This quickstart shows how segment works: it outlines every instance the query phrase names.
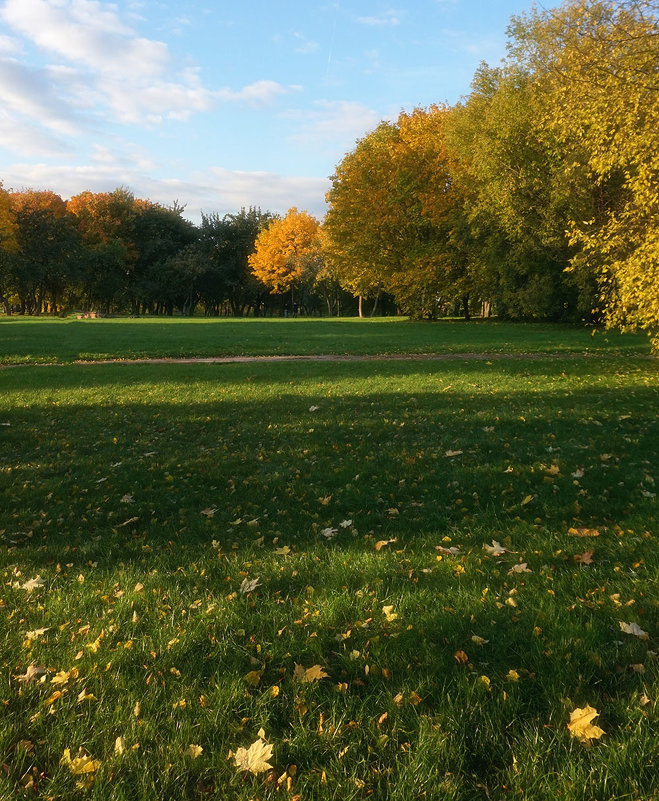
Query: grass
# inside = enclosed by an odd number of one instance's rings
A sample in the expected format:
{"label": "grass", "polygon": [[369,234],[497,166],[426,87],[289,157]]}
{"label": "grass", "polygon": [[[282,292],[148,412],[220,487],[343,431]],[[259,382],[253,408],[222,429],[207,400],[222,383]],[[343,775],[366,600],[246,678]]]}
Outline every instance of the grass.
{"label": "grass", "polygon": [[201,318],[80,320],[74,319],[0,317],[0,363],[40,363],[117,358],[130,359],[152,357],[327,354],[432,353],[518,353],[649,353],[648,336],[598,331],[582,327],[551,324],[520,324],[491,321],[422,323],[400,318],[355,319],[205,319]]}
{"label": "grass", "polygon": [[[0,481],[1,657],[0,798],[118,799],[455,799],[657,799],[657,492],[659,372],[655,361],[614,357],[595,360],[319,363],[203,365],[93,365],[5,371],[0,376]],[[272,749],[272,770],[255,775],[236,769],[234,752],[257,741],[261,728]],[[569,735],[570,712],[590,704],[605,734],[587,746]],[[67,748],[99,761],[90,774],[74,775],[61,760]],[[309,683],[295,677],[295,666],[321,667],[328,677]],[[18,681],[31,663],[47,672],[31,682]],[[620,623],[637,623],[649,639],[623,633]],[[508,550],[496,556],[484,548],[495,540]]]}

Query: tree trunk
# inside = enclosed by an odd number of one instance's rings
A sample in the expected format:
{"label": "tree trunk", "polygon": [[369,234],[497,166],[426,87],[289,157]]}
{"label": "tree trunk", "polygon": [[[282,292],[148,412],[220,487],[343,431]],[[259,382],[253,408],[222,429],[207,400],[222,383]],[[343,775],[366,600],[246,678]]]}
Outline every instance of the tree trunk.
{"label": "tree trunk", "polygon": [[369,317],[373,317],[375,314],[380,296],[381,291],[378,287],[378,291]]}
{"label": "tree trunk", "polygon": [[462,298],[463,310],[464,319],[467,321],[470,320],[469,303],[469,294],[465,294]]}
{"label": "tree trunk", "polygon": [[358,305],[359,311],[359,317],[363,319],[363,297],[360,293],[359,298],[359,307]]}

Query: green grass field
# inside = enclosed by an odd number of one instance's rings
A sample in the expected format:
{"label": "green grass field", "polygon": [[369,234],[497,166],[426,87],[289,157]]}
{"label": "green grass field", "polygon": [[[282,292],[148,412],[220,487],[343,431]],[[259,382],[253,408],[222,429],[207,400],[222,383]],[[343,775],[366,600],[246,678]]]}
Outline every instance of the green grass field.
{"label": "green grass field", "polygon": [[574,326],[505,323],[496,321],[443,321],[436,323],[413,322],[403,318],[355,319],[214,319],[160,318],[89,320],[41,318],[0,318],[0,363],[40,363],[117,358],[129,359],[155,357],[317,354],[442,353],[486,352],[491,353],[649,353],[648,336],[600,331]]}
{"label": "green grass field", "polygon": [[[659,369],[637,343],[598,360],[573,357],[529,360],[162,365],[69,365],[0,371],[0,643],[0,799],[156,799],[323,799],[580,800],[659,799],[657,514]],[[436,335],[445,349],[480,347],[458,323],[439,333],[390,321],[401,333],[392,346],[377,340],[380,322],[357,324],[370,348],[411,352]],[[68,345],[49,340],[43,357],[69,360],[88,348],[73,333],[94,329],[64,322]],[[582,742],[567,729],[572,711],[590,706],[600,714],[592,721],[605,733]],[[12,350],[3,337],[6,361],[41,360],[31,332],[50,329],[39,320]],[[503,348],[515,329],[519,353],[539,350],[538,328],[508,327],[495,348]],[[92,354],[126,356],[127,342],[97,339]],[[578,350],[579,333],[556,330],[551,350]],[[192,324],[195,354],[204,349],[203,331],[218,331],[202,321]],[[271,767],[255,773],[245,769],[259,750]],[[155,337],[134,352],[173,348]],[[236,349],[240,327],[256,341],[249,321],[231,328]],[[340,323],[324,328],[333,343]],[[100,331],[123,330],[119,320]],[[22,329],[11,320],[0,332]]]}

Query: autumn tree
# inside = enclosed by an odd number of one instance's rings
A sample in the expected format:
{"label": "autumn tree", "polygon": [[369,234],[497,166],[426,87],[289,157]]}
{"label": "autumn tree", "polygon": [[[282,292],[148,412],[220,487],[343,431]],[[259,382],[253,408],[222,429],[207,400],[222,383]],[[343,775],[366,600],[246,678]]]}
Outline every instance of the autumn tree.
{"label": "autumn tree", "polygon": [[19,297],[22,311],[39,315],[47,302],[51,311],[55,312],[63,301],[65,292],[71,289],[77,278],[80,261],[79,240],[63,199],[52,191],[29,190],[9,193],[14,216],[17,248],[10,260],[10,270],[13,276],[14,288]]}
{"label": "autumn tree", "polygon": [[282,295],[290,291],[290,300],[292,309],[295,302],[294,291],[301,288],[305,281],[311,280],[322,262],[323,255],[321,246],[320,225],[316,218],[304,211],[300,212],[294,207],[289,210],[284,218],[274,220],[257,235],[254,253],[249,256],[249,264],[256,278],[274,293]]}
{"label": "autumn tree", "polygon": [[435,105],[427,110],[419,109],[400,115],[396,124],[384,122],[362,139],[337,167],[327,197],[329,208],[324,225],[328,241],[328,256],[342,284],[356,295],[368,295],[383,289],[391,293],[404,311],[417,317],[435,317],[446,303],[469,292],[460,252],[451,239],[451,232],[459,223],[461,208],[451,174],[445,143],[445,123],[450,111]]}
{"label": "autumn tree", "polygon": [[591,215],[572,216],[570,223],[571,242],[579,248],[572,260],[572,269],[594,268],[599,278],[602,308],[610,325],[647,328],[659,349],[659,92],[659,36],[656,0],[570,0],[555,10],[535,11],[512,20],[513,54],[551,94],[551,104],[543,121],[570,151],[578,145],[585,153],[585,162],[599,202]]}
{"label": "autumn tree", "polygon": [[9,299],[10,290],[9,267],[11,255],[17,250],[15,217],[12,208],[11,199],[9,193],[5,191],[0,180],[0,302],[6,314],[11,314],[11,305]]}

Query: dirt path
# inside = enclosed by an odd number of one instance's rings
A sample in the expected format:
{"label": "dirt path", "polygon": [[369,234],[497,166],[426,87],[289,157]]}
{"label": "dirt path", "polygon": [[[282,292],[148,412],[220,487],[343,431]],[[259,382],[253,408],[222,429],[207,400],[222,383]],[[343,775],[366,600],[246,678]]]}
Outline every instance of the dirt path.
{"label": "dirt path", "polygon": [[[502,360],[577,359],[583,358],[624,357],[628,354],[616,353],[594,353],[588,352],[572,353],[493,353],[467,352],[462,353],[376,354],[354,354],[278,355],[248,356],[182,357],[88,360],[76,360],[72,362],[31,363],[1,364],[0,369],[26,367],[87,366],[118,364],[130,365],[145,364],[215,364],[297,362],[356,362],[379,361],[424,361],[477,360],[483,361]],[[635,359],[653,359],[653,356],[645,354],[632,354]]]}

